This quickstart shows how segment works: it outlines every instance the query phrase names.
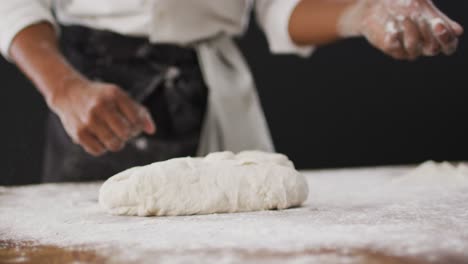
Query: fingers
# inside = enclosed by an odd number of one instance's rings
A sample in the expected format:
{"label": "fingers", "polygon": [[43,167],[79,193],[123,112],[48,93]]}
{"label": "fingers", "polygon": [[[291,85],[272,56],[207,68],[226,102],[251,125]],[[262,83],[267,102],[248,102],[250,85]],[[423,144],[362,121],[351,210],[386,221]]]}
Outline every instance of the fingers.
{"label": "fingers", "polygon": [[135,137],[141,130],[148,134],[154,134],[156,130],[156,127],[152,118],[146,108],[138,104],[125,94],[124,93],[119,96],[119,98],[116,102],[117,106],[121,112],[125,117],[132,125],[134,129],[133,128],[132,133]]}
{"label": "fingers", "polygon": [[363,31],[371,42],[386,53],[396,59],[404,59],[413,60],[422,55],[429,56],[434,56],[442,52],[447,55],[453,54],[456,50],[458,46],[458,37],[463,34],[463,30],[462,26],[449,18],[444,14],[429,0],[407,0],[405,5],[398,5],[399,1],[390,1],[384,2],[375,5],[373,17],[367,17],[368,21],[364,24],[367,28]]}
{"label": "fingers", "polygon": [[108,126],[115,135],[121,140],[125,142],[126,141],[132,137],[132,127],[130,123],[120,112],[117,107],[116,104],[113,103],[108,105],[106,111],[107,109],[106,121]]}
{"label": "fingers", "polygon": [[419,26],[415,22],[408,18],[404,17],[398,19],[389,19],[386,25],[386,34],[384,42],[384,52],[396,59],[401,60],[414,60],[422,54],[423,38],[422,34],[419,29]]}
{"label": "fingers", "polygon": [[121,113],[117,108],[116,100],[118,102],[119,94],[119,88],[112,85],[103,85],[100,92],[91,98],[88,104],[87,110],[82,112],[81,118],[81,122],[88,132],[92,134],[107,151],[117,152],[123,148],[127,140],[132,137],[132,127],[130,123]]}
{"label": "fingers", "polygon": [[458,39],[454,32],[453,32],[451,28],[445,21],[440,18],[435,18],[430,21],[430,23],[433,34],[441,47],[443,53],[447,55],[451,55],[456,51],[458,44]]}
{"label": "fingers", "polygon": [[435,37],[432,32],[431,26],[426,20],[422,19],[421,18],[418,22],[422,35],[423,39],[423,46],[422,51],[423,55],[428,56],[434,56],[440,53],[441,49],[439,43]]}
{"label": "fingers", "polygon": [[390,19],[386,26],[386,32],[387,32],[384,43],[384,51],[396,59],[406,59],[413,60],[422,55],[430,56],[434,56],[442,52],[447,55],[453,54],[456,50],[458,46],[458,38],[456,34],[449,25],[450,24],[440,18],[436,18],[431,20],[421,19],[418,21],[408,18],[402,18],[398,20],[394,20]]}
{"label": "fingers", "polygon": [[[91,133],[99,140],[101,144],[105,146],[107,150],[114,152],[121,150],[125,144],[125,140],[120,139],[109,127],[106,121],[100,117],[95,119],[94,123],[88,123],[88,128]],[[101,117],[106,119],[106,116]]]}
{"label": "fingers", "polygon": [[138,114],[138,110],[133,101],[125,95],[125,96],[121,95],[116,102],[116,106],[123,115],[128,121],[132,127],[133,128],[131,132],[134,133],[139,132],[139,127],[140,119]]}
{"label": "fingers", "polygon": [[458,37],[462,35],[464,31],[463,27],[458,23],[454,21],[448,17],[441,11],[436,7],[432,1],[426,2],[426,6],[425,10],[434,18],[440,18],[447,23],[447,24],[455,34]]}
{"label": "fingers", "polygon": [[430,1],[429,1],[423,10],[426,13],[425,16],[429,23],[433,34],[436,39],[441,47],[442,52],[447,55],[453,54],[456,50],[458,46],[458,38],[463,32],[463,28],[457,23],[449,18],[442,12]]}
{"label": "fingers", "polygon": [[121,150],[124,146],[126,141],[140,133],[142,130],[150,134],[155,133],[155,126],[150,115],[146,109],[135,102],[127,95],[117,87],[111,85],[106,93],[104,99],[100,98],[93,108],[88,116],[89,120],[85,121],[90,130],[108,150],[115,152]]}
{"label": "fingers", "polygon": [[86,129],[81,129],[83,130],[79,130],[74,140],[75,142],[76,143],[81,145],[85,150],[85,151],[94,156],[99,156],[105,153],[105,148],[95,136]]}
{"label": "fingers", "polygon": [[407,59],[414,60],[422,54],[423,40],[424,39],[419,29],[419,26],[410,19],[406,18],[401,22],[401,26],[403,29],[403,45],[407,55]]}
{"label": "fingers", "polygon": [[81,145],[87,152],[95,156],[100,155],[107,151],[117,152],[123,148],[128,140],[143,131],[149,134],[154,133],[156,129],[150,114],[145,108],[134,101],[115,85],[95,83],[86,88],[90,88],[82,91],[87,94],[82,101],[76,104],[76,111],[64,112],[69,114],[61,118],[68,133],[76,143]]}
{"label": "fingers", "polygon": [[98,139],[101,144],[108,150],[114,152],[120,150],[123,146],[124,141],[119,138],[108,126],[108,121],[115,113],[110,112],[105,104],[104,104],[93,107],[88,114],[83,117],[82,122],[86,128],[87,132],[90,132],[94,137]]}
{"label": "fingers", "polygon": [[403,37],[404,35],[399,23],[397,21],[390,19],[386,25],[386,34],[384,40],[383,48],[384,52],[396,59],[401,60],[407,58],[407,54],[405,48],[404,50]]}

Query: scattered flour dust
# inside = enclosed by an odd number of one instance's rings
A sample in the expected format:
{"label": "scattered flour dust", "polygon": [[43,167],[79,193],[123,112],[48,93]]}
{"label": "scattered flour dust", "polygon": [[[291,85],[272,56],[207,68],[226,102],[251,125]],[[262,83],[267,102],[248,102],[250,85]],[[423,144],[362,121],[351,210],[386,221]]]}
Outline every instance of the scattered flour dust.
{"label": "scattered flour dust", "polygon": [[[116,258],[128,260],[145,260],[147,256],[152,256],[151,262],[166,263],[204,263],[208,262],[225,263],[239,262],[240,257],[234,253],[218,255],[214,257],[189,252],[212,250],[227,252],[265,250],[277,252],[298,252],[309,249],[332,248],[343,249],[368,248],[405,256],[423,256],[433,260],[441,253],[468,257],[468,171],[465,165],[440,164],[428,162],[415,169],[396,167],[310,171],[303,172],[308,182],[310,191],[308,199],[302,207],[281,211],[267,211],[247,213],[168,217],[134,217],[109,215],[100,208],[97,202],[98,190],[102,183],[70,184],[49,184],[8,188],[0,186],[0,240],[24,240],[63,246],[92,245],[103,248],[102,254],[112,254]],[[303,256],[299,258],[283,259],[281,263],[324,263]],[[111,246],[121,254],[107,253],[105,249]],[[152,252],[174,252],[164,255],[146,255]],[[349,261],[345,259],[334,262],[343,263]]]}
{"label": "scattered flour dust", "polygon": [[468,166],[462,163],[455,165],[448,162],[437,163],[432,161],[428,161],[401,177],[399,177],[393,180],[393,184],[399,185],[399,187],[428,189],[428,188],[448,190],[462,186],[466,186],[468,182]]}

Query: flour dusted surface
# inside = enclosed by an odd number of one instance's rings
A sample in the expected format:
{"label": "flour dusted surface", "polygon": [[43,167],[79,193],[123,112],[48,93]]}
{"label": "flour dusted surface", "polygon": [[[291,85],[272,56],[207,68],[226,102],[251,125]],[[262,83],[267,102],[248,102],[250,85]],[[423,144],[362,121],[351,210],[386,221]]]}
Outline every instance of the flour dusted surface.
{"label": "flour dusted surface", "polygon": [[[417,180],[406,178],[413,172],[426,170],[397,167],[387,168],[351,169],[302,172],[310,188],[310,194],[302,207],[287,210],[189,216],[141,218],[116,216],[105,213],[97,203],[97,193],[102,183],[70,184],[50,184],[8,188],[0,188],[0,239],[19,241],[27,240],[42,244],[51,244],[61,246],[89,245],[99,248],[100,253],[122,260],[140,260],[145,263],[181,263],[241,263],[243,258],[236,251],[247,251],[266,250],[272,252],[298,252],[308,249],[334,248],[341,249],[367,248],[398,255],[421,256],[435,262],[440,254],[468,256],[468,181],[461,180],[455,185],[445,184],[443,188],[433,188],[435,179],[442,179],[446,182],[453,182],[453,169],[447,174],[431,174],[429,179],[422,174],[412,174]],[[313,257],[303,256],[299,259],[292,256],[275,263],[360,263],[345,259],[327,261],[323,259],[316,261]],[[208,251],[223,252],[212,256],[200,253]],[[119,249],[107,251],[104,246]]]}
{"label": "flour dusted surface", "polygon": [[304,176],[294,169],[293,164],[285,155],[255,151],[245,151],[236,155],[231,152],[220,152],[210,154],[204,158],[177,158],[140,167],[131,168],[116,175],[107,180],[100,189],[99,202],[109,213],[120,215],[156,216],[243,212],[276,209],[284,209],[301,205],[308,197],[308,187]]}

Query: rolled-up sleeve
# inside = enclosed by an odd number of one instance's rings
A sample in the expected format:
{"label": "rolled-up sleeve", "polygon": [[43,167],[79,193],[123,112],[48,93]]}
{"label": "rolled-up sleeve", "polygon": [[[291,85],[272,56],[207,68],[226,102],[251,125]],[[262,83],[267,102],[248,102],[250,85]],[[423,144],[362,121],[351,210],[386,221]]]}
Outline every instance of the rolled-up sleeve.
{"label": "rolled-up sleeve", "polygon": [[290,18],[295,8],[301,0],[255,0],[255,9],[257,21],[262,29],[265,33],[268,41],[271,52],[279,54],[288,53],[297,54],[301,56],[309,56],[314,50],[314,46],[299,46],[293,42],[290,36],[288,27]]}
{"label": "rolled-up sleeve", "polygon": [[55,25],[55,21],[51,9],[52,4],[50,0],[0,0],[0,53],[7,59],[9,59],[9,48],[15,36],[23,29],[30,25],[43,21],[47,21]]}

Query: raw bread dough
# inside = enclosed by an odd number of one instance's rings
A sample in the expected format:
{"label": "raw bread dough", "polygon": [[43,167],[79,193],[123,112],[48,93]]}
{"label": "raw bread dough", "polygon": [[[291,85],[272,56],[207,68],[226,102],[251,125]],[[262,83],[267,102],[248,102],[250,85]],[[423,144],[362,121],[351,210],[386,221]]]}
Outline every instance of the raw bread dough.
{"label": "raw bread dough", "polygon": [[210,154],[203,158],[177,158],[140,167],[135,167],[122,172],[108,179],[102,186],[99,193],[99,204],[110,214],[147,216],[184,215],[238,212],[288,208],[301,205],[308,197],[308,187],[304,176],[295,169],[293,164],[285,155],[252,151],[244,151],[236,155],[231,152],[219,152]]}

